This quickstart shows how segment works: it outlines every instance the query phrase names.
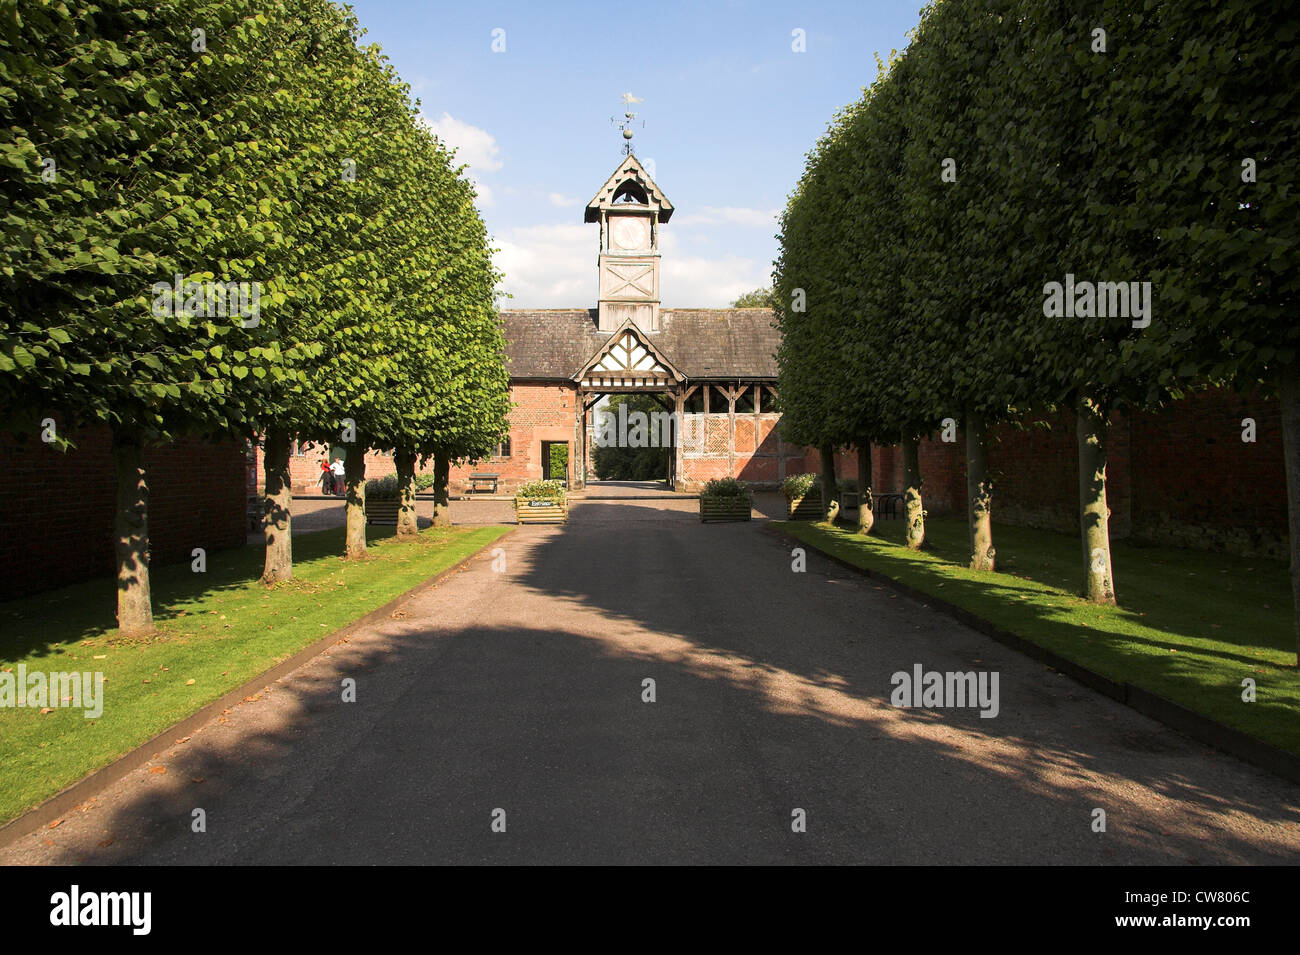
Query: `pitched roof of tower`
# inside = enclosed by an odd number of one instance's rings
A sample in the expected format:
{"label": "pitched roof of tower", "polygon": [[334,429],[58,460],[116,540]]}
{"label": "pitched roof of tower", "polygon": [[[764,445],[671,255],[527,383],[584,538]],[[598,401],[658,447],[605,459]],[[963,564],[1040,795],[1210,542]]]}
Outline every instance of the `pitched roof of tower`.
{"label": "pitched roof of tower", "polygon": [[672,214],[674,207],[650,176],[634,153],[629,154],[620,164],[588,204],[584,214],[584,221],[589,223],[598,221],[602,209],[608,210],[613,205],[619,189],[625,183],[631,181],[643,190],[648,204],[658,211],[658,217],[661,222],[668,222]]}
{"label": "pitched roof of tower", "polygon": [[[664,330],[644,336],[678,371],[692,379],[775,378],[777,374],[775,355],[780,342],[780,331],[772,326],[773,314],[770,308],[722,309],[665,309],[660,312]],[[610,339],[612,333],[597,331],[595,309],[538,309],[503,311],[500,316],[506,339],[507,371],[514,379],[568,380],[578,374],[586,362]]]}

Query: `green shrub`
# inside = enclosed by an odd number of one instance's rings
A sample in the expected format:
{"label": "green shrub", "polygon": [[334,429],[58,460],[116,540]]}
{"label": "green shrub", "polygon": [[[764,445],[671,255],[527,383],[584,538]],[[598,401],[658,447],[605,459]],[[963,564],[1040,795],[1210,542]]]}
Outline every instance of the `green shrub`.
{"label": "green shrub", "polygon": [[386,476],[367,480],[365,486],[366,499],[378,501],[397,500],[399,496],[399,489],[396,475],[386,475]]}
{"label": "green shrub", "polygon": [[701,492],[701,498],[720,499],[747,499],[749,492],[746,484],[734,478],[729,478],[710,479],[704,486]]}
{"label": "green shrub", "polygon": [[788,501],[808,495],[815,488],[820,488],[820,476],[814,473],[807,473],[786,477],[781,486],[781,492]]}
{"label": "green shrub", "polygon": [[562,503],[565,498],[565,492],[561,482],[554,480],[541,480],[522,484],[516,493],[518,497],[533,500],[554,500]]}
{"label": "green shrub", "polygon": [[431,489],[435,483],[436,479],[435,475],[431,473],[420,473],[415,475],[415,484],[417,492],[425,491]]}
{"label": "green shrub", "polygon": [[857,493],[858,489],[858,481],[854,478],[841,478],[837,483],[840,491],[843,492]]}

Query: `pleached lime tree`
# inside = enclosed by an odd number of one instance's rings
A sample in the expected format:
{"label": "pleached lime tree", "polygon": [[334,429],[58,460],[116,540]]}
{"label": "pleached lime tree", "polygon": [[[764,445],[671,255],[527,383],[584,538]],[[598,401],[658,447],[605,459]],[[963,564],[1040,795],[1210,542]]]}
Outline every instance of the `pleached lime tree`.
{"label": "pleached lime tree", "polygon": [[851,318],[851,286],[847,280],[854,266],[854,251],[848,243],[848,222],[839,212],[852,191],[845,169],[853,157],[844,132],[854,113],[851,107],[835,116],[828,130],[808,157],[805,172],[781,219],[782,249],[773,274],[774,312],[783,337],[778,356],[782,436],[789,442],[816,445],[820,453],[823,518],[833,519],[838,512],[839,498],[834,466],[834,448],[852,443],[857,436],[851,429],[853,415],[845,411],[837,385],[851,375],[848,343]]}
{"label": "pleached lime tree", "polygon": [[101,425],[111,430],[119,490],[116,526],[119,629],[128,634],[152,630],[148,569],[148,483],[141,459],[144,446],[186,436],[266,439],[269,510],[266,580],[291,576],[288,455],[293,437],[337,444],[350,437],[352,554],[364,553],[361,470],[365,446],[410,446],[426,439],[431,422],[475,418],[483,429],[499,431],[506,397],[492,290],[496,277],[471,189],[419,120],[404,86],[375,47],[360,47],[356,17],[326,0],[289,0],[269,5],[246,0],[151,4],[113,1],[36,7],[0,21],[0,64],[16,95],[0,97],[7,124],[0,135],[6,264],[0,275],[0,408],[5,426],[30,430],[47,414],[58,418],[60,447],[78,427]]}
{"label": "pleached lime tree", "polygon": [[909,53],[893,56],[887,65],[877,60],[877,78],[853,127],[853,142],[858,164],[852,179],[860,183],[846,211],[854,223],[852,239],[861,263],[855,275],[855,328],[852,338],[856,356],[868,372],[848,382],[847,398],[860,415],[857,427],[865,444],[868,437],[880,444],[899,444],[902,453],[904,511],[907,547],[921,549],[925,539],[923,480],[919,464],[919,437],[935,428],[948,404],[936,387],[931,370],[939,360],[926,330],[918,327],[913,311],[924,290],[912,261],[921,240],[918,225],[907,216],[907,159],[913,132],[909,123],[916,91],[915,68]]}
{"label": "pleached lime tree", "polygon": [[1149,356],[1151,401],[1201,383],[1233,385],[1243,391],[1276,396],[1280,404],[1290,533],[1291,572],[1298,652],[1300,648],[1300,322],[1296,319],[1300,285],[1300,174],[1294,160],[1300,147],[1300,25],[1289,5],[1271,0],[1195,0],[1151,6],[1132,0],[1105,0],[1096,15],[1110,27],[1112,70],[1090,79],[1089,100],[1096,98],[1093,126],[1102,162],[1094,172],[1100,182],[1130,184],[1128,193],[1098,192],[1090,197],[1090,214],[1121,236],[1121,270],[1150,280],[1159,306],[1134,345]]}
{"label": "pleached lime tree", "polygon": [[[901,171],[906,130],[899,121],[905,87],[905,67],[896,60],[888,66],[878,61],[876,82],[867,90],[844,128],[851,162],[842,170],[850,189],[841,213],[847,222],[846,246],[854,252],[852,267],[845,272],[850,323],[842,340],[846,374],[834,381],[846,431],[853,434],[858,457],[859,533],[868,533],[872,527],[872,446],[898,443],[905,423],[912,423],[912,406],[902,387],[900,354],[895,350],[905,317],[901,279],[908,228],[902,217]],[[920,481],[917,475],[908,499],[916,524],[909,523],[909,540],[923,539],[923,517],[920,512]]]}
{"label": "pleached lime tree", "polygon": [[1010,418],[1027,379],[1016,360],[1016,341],[1024,321],[1024,299],[1006,243],[1013,238],[1005,215],[1002,158],[1004,131],[989,122],[984,107],[997,106],[989,91],[999,89],[1007,65],[997,58],[1023,27],[1010,15],[1011,1],[979,0],[972,3],[932,5],[924,13],[907,55],[912,85],[901,121],[907,131],[901,218],[908,228],[904,268],[909,290],[905,373],[916,395],[925,397],[932,410],[931,426],[951,418],[947,432],[960,420],[966,441],[967,495],[971,569],[991,571],[996,567],[991,522],[993,490],[986,445],[989,429]]}
{"label": "pleached lime tree", "polygon": [[5,267],[0,272],[0,396],[7,421],[20,420],[36,408],[58,413],[67,427],[104,426],[111,430],[119,493],[114,531],[120,630],[132,634],[153,630],[148,567],[148,485],[141,454],[146,445],[185,435],[244,434],[250,425],[250,398],[235,382],[255,363],[264,377],[286,374],[272,324],[283,292],[260,282],[265,248],[276,241],[277,224],[265,215],[267,200],[284,184],[265,176],[253,123],[276,95],[270,80],[284,55],[276,24],[253,2],[139,3],[110,0],[93,4],[28,5],[3,19],[3,69],[14,94],[1,98],[0,162],[10,171],[3,181]]}

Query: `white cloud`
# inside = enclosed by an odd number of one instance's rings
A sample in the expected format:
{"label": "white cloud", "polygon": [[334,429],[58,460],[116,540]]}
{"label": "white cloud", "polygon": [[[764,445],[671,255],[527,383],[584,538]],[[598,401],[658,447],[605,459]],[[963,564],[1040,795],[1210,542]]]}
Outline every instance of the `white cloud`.
{"label": "white cloud", "polygon": [[551,191],[548,195],[548,200],[552,206],[561,207],[568,207],[577,206],[582,204],[582,198],[564,196],[563,194]]}
{"label": "white cloud", "polygon": [[493,135],[485,130],[452,117],[449,113],[445,112],[434,121],[422,115],[421,119],[444,144],[456,150],[454,161],[456,165],[468,165],[464,177],[473,184],[478,195],[477,207],[484,208],[494,205],[493,189],[481,181],[481,173],[499,170],[503,164],[499,157],[500,149]]}
{"label": "white cloud", "polygon": [[455,148],[457,162],[466,164],[477,173],[494,171],[502,168],[502,162],[499,158],[500,149],[494,137],[485,130],[457,119],[445,111],[438,120],[423,119],[439,139],[449,146]]}
{"label": "white cloud", "polygon": [[495,259],[496,267],[505,273],[501,288],[515,296],[502,302],[505,308],[589,308],[596,304],[596,263],[598,239],[594,226],[578,223],[519,227],[494,236],[493,245],[499,249]]}
{"label": "white cloud", "polygon": [[777,209],[766,210],[744,207],[717,207],[705,206],[695,212],[674,217],[671,224],[678,227],[707,226],[729,224],[757,228],[775,226],[781,210]]}
{"label": "white cloud", "polygon": [[[598,297],[598,277],[597,273],[598,237],[595,225],[569,223],[514,228],[495,236],[492,244],[499,249],[495,262],[505,274],[501,287],[514,296],[502,302],[505,308],[595,308]],[[741,294],[770,283],[770,263],[732,254],[715,257],[681,254],[674,239],[664,231],[661,288],[665,307],[724,307]]]}
{"label": "white cloud", "polygon": [[[740,295],[770,283],[770,264],[732,253],[716,256],[687,254],[679,249],[679,236],[666,230],[661,235],[662,266],[661,292],[664,308],[711,308],[726,307]],[[676,224],[675,216],[671,224]]]}

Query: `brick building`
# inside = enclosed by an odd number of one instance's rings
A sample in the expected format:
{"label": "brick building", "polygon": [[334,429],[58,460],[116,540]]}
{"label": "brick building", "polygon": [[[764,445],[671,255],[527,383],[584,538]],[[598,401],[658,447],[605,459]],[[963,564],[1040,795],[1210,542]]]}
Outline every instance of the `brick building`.
{"label": "brick building", "polygon": [[[586,207],[584,221],[598,226],[598,289],[596,307],[502,311],[512,404],[509,437],[489,459],[452,469],[452,492],[464,493],[471,472],[497,472],[506,491],[528,480],[560,476],[579,489],[588,481],[602,396],[631,393],[657,395],[672,423],[667,479],[678,489],[693,490],[712,477],[733,476],[759,486],[775,486],[788,475],[820,470],[816,452],[780,441],[774,407],[779,339],[770,309],[661,309],[659,231],[672,217],[673,207],[634,155],[628,154]],[[1114,416],[1107,489],[1113,536],[1282,557],[1288,535],[1277,404],[1268,399],[1211,391],[1176,403],[1162,413]],[[990,441],[989,460],[995,479],[994,518],[1013,523],[1077,533],[1077,456],[1073,418],[1068,414],[997,430]],[[965,512],[964,437],[951,443],[923,440],[919,451],[927,511],[936,515]],[[902,489],[901,455],[897,448],[879,448],[875,457],[874,489],[892,493]],[[320,449],[294,455],[294,487],[305,490],[318,480]],[[394,472],[389,455],[370,454],[367,476]],[[567,473],[550,475],[551,447],[567,447]],[[1239,437],[1244,416],[1258,421],[1258,442],[1246,444]],[[840,476],[856,476],[856,460],[842,454],[837,466]]]}
{"label": "brick building", "polygon": [[[676,488],[691,489],[714,477],[733,476],[761,485],[774,485],[801,466],[805,449],[783,443],[775,433],[779,415],[772,412],[777,372],[774,356],[780,341],[770,309],[662,309],[660,301],[660,228],[670,220],[674,208],[634,154],[628,154],[586,207],[584,221],[598,226],[598,300],[595,308],[502,311],[512,405],[509,436],[489,459],[451,469],[451,492],[465,492],[471,472],[497,473],[506,491],[528,481],[554,476],[582,489],[591,471],[592,447],[600,436],[600,399],[617,393],[658,395],[665,412],[662,429],[651,429],[652,441],[666,441],[673,449],[665,477]],[[294,488],[306,491],[319,481],[321,449],[301,449],[290,461]],[[389,454],[367,454],[367,477],[383,476],[395,470]],[[567,472],[550,474],[551,447],[566,447]]]}
{"label": "brick building", "polygon": [[[803,460],[803,448],[783,444],[775,432],[779,416],[771,411],[777,374],[775,355],[780,340],[769,309],[663,309],[660,302],[660,228],[669,222],[675,209],[634,154],[629,153],[586,206],[584,220],[598,227],[598,295],[596,308],[503,311],[502,315],[513,403],[509,441],[497,456],[474,469],[500,473],[507,486],[545,477],[564,478],[572,488],[582,488],[590,475],[592,446],[601,439],[625,443],[627,431],[606,430],[600,412],[601,399],[616,394],[656,394],[664,408],[660,428],[649,428],[650,444],[672,447],[666,478],[677,488],[695,488],[712,477],[733,476],[759,484],[775,484]],[[567,474],[550,474],[551,447],[567,446]],[[453,471],[453,485],[466,479],[469,469]]]}

